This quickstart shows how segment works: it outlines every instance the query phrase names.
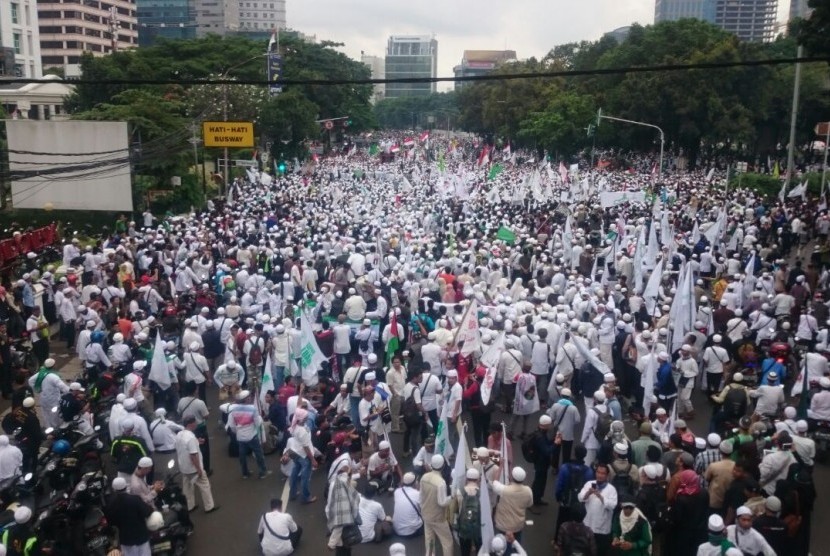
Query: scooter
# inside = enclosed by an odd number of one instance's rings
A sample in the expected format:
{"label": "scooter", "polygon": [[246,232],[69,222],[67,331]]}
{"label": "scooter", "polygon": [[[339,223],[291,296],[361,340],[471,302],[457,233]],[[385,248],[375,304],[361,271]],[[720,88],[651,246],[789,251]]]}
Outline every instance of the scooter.
{"label": "scooter", "polygon": [[168,474],[165,480],[164,487],[156,498],[156,506],[163,519],[163,525],[158,529],[151,532],[150,544],[152,555],[175,556],[183,556],[187,551],[187,540],[193,530],[187,511],[187,503],[181,488],[175,481],[180,473],[171,471],[175,468],[175,462],[171,460],[168,464]]}

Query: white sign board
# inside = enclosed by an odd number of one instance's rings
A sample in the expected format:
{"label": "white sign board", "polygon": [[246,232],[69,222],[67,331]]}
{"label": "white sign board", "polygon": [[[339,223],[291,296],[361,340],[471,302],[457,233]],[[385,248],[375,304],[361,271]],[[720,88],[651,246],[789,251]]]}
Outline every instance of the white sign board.
{"label": "white sign board", "polygon": [[12,184],[12,205],[17,208],[67,210],[132,211],[131,170],[127,122],[12,120],[7,120],[10,175]]}

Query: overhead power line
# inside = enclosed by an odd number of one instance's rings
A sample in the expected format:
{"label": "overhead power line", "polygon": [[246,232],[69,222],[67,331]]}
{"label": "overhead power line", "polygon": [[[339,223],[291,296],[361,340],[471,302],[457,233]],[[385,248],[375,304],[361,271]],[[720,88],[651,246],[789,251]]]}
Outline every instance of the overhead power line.
{"label": "overhead power line", "polygon": [[[321,86],[423,83],[509,81],[509,80],[611,75],[726,69],[730,68],[790,65],[798,63],[830,63],[830,56],[771,59],[722,62],[707,62],[687,64],[675,64],[618,68],[601,68],[581,70],[569,70],[448,77],[420,77],[377,79],[286,79],[271,81],[258,79],[252,80],[221,78],[191,79],[85,79],[69,80],[67,84],[84,85],[256,85],[262,86],[275,85],[317,85]],[[50,83],[49,79],[40,79],[14,77],[4,80],[11,83],[27,84]]]}

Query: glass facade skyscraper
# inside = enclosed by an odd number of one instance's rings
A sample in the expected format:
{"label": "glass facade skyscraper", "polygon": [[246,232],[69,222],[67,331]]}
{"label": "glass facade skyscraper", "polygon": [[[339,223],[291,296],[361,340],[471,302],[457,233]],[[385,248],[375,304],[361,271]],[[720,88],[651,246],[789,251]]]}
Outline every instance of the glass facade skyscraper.
{"label": "glass facade skyscraper", "polygon": [[[420,78],[432,78],[437,77],[437,40],[429,36],[393,36],[389,38],[385,61],[385,79]],[[426,95],[437,92],[437,83],[386,83],[386,98]]]}

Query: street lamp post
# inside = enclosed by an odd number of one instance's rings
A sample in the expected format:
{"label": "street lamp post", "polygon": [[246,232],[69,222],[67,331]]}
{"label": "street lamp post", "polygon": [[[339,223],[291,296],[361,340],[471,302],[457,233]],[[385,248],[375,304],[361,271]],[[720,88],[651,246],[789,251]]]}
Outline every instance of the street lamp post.
{"label": "street lamp post", "polygon": [[643,122],[626,119],[603,115],[602,115],[601,108],[598,113],[598,118],[597,123],[602,119],[612,120],[655,129],[660,133],[660,154],[659,161],[658,178],[662,179],[664,152],[665,136],[663,130],[658,126]]}

